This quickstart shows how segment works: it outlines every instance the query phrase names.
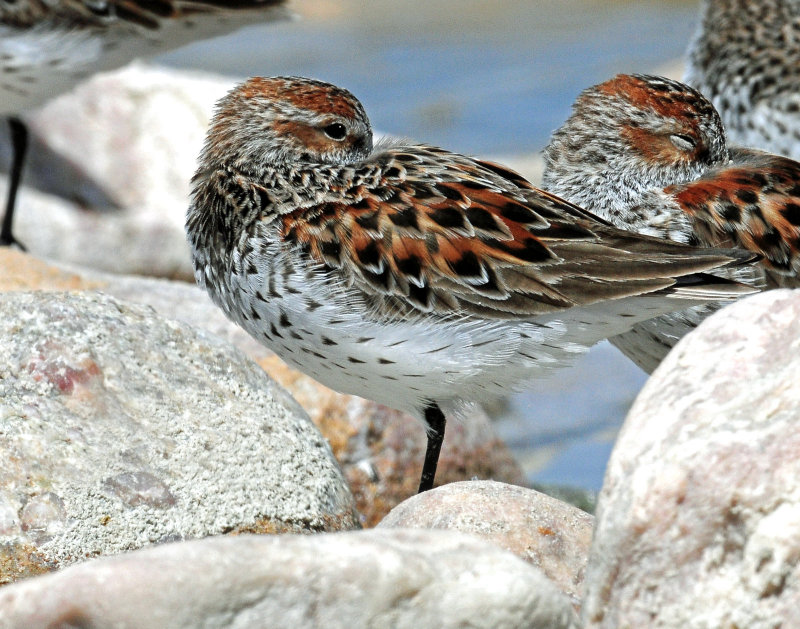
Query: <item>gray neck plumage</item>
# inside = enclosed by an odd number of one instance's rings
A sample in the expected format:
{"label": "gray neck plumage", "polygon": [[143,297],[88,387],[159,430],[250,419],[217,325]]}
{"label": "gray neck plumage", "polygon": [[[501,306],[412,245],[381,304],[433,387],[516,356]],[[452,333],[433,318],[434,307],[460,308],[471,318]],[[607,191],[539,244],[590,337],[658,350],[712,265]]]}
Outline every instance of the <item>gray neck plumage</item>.
{"label": "gray neck plumage", "polygon": [[569,122],[554,133],[544,152],[543,188],[621,227],[631,209],[640,205],[648,195],[660,194],[667,186],[689,182],[701,177],[709,166],[695,160],[669,164],[651,163],[636,156],[636,152],[621,139],[623,134],[610,125],[603,134],[604,126],[601,119],[595,128],[585,131]]}
{"label": "gray neck plumage", "polygon": [[543,176],[543,188],[613,223],[620,225],[618,217],[640,202],[642,196],[655,187],[663,187],[675,182],[668,181],[658,169],[651,168],[641,172],[632,172],[619,147],[610,148],[609,143],[601,138],[581,136],[563,128],[554,134],[544,153],[545,165]]}

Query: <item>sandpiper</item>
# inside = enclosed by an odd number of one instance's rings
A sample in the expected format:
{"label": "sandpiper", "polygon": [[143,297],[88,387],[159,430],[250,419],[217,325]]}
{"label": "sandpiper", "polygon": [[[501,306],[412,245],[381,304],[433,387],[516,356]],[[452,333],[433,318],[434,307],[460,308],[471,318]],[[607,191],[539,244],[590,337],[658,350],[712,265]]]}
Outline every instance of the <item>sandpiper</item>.
{"label": "sandpiper", "polygon": [[[800,268],[800,162],[751,149],[729,148],[720,115],[706,98],[688,85],[661,77],[642,75],[621,75],[584,91],[574,104],[572,115],[554,135],[545,151],[544,188],[589,210],[619,227],[688,244],[713,247],[736,247],[758,254],[760,261],[721,271],[728,277],[760,289],[778,286],[797,287]],[[610,340],[645,370],[652,371],[674,344],[723,304],[707,304],[638,324],[631,332]]]}
{"label": "sandpiper", "polygon": [[800,160],[800,0],[704,0],[700,24],[689,48],[685,81],[711,100],[719,112],[731,143],[765,150]]}
{"label": "sandpiper", "polygon": [[445,427],[445,412],[466,401],[482,401],[523,385],[527,380],[570,361],[600,339],[629,330],[636,322],[692,304],[739,295],[742,286],[698,273],[751,259],[752,255],[690,247],[619,230],[578,207],[533,186],[520,175],[500,165],[411,141],[384,141],[374,144],[369,120],[360,102],[348,91],[321,81],[295,77],[254,78],[235,88],[217,106],[193,182],[187,229],[197,280],[230,318],[292,365],[337,391],[359,395],[416,415],[425,421],[429,438],[419,491],[431,488]]}

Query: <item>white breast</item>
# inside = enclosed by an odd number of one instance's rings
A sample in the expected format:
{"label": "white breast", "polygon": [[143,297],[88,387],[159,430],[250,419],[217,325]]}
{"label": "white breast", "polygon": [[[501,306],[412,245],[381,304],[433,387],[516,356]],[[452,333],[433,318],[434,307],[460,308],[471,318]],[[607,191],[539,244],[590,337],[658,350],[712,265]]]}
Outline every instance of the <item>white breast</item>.
{"label": "white breast", "polygon": [[213,298],[233,320],[286,361],[328,387],[418,414],[431,400],[447,408],[463,400],[481,402],[521,387],[531,380],[570,362],[599,340],[626,331],[636,322],[668,311],[664,296],[630,298],[527,320],[497,321],[464,316],[446,319],[425,315],[389,318],[368,312],[357,293],[341,282],[332,281],[319,267],[306,267],[274,245],[257,246],[245,260],[236,255],[222,278],[220,265],[205,265],[203,253],[195,256],[199,283],[206,286]]}

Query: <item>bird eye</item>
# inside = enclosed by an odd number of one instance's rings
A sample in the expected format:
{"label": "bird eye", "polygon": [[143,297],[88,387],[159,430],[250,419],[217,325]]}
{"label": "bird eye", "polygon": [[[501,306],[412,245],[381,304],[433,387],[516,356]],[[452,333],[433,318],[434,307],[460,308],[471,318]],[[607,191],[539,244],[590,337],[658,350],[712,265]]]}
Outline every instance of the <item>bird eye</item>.
{"label": "bird eye", "polygon": [[111,17],[114,8],[105,0],[87,0],[85,3],[86,7],[95,15],[99,17]]}
{"label": "bird eye", "polygon": [[678,149],[686,151],[693,150],[696,145],[696,140],[692,137],[687,135],[679,134],[670,135],[670,140]]}
{"label": "bird eye", "polygon": [[323,128],[323,132],[330,138],[334,140],[341,140],[345,138],[347,131],[344,125],[340,123],[333,123]]}

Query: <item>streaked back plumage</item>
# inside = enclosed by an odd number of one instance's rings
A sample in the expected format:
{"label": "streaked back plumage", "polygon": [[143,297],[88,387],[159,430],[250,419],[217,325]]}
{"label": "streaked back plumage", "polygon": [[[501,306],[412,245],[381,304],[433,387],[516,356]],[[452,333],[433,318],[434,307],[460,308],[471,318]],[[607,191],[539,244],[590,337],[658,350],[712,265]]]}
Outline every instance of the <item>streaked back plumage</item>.
{"label": "streaked back plumage", "polygon": [[730,141],[734,144],[761,149],[800,160],[800,0],[704,0],[698,29],[689,46],[685,81],[708,97],[719,111],[728,131]]}

